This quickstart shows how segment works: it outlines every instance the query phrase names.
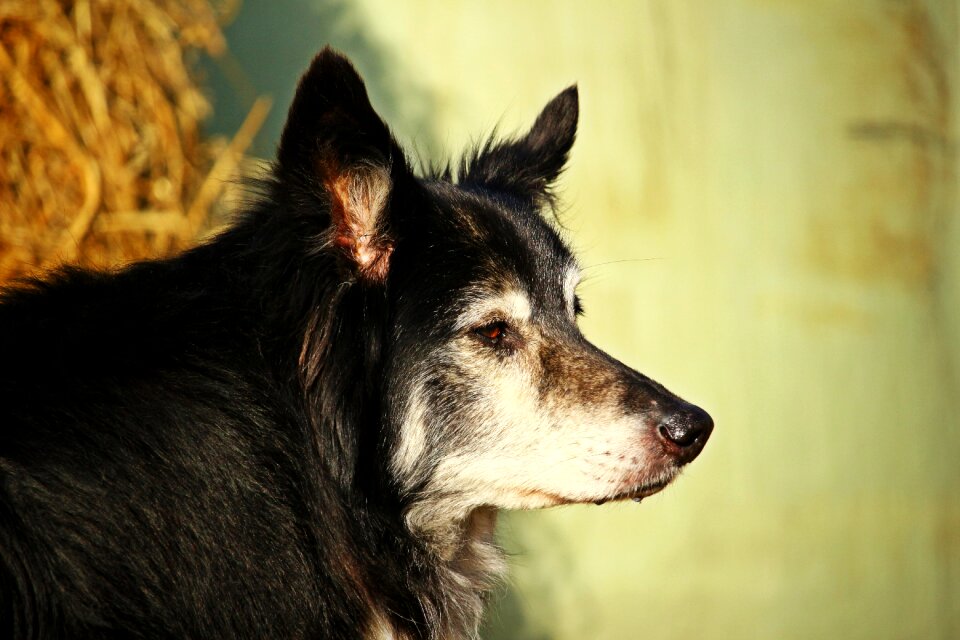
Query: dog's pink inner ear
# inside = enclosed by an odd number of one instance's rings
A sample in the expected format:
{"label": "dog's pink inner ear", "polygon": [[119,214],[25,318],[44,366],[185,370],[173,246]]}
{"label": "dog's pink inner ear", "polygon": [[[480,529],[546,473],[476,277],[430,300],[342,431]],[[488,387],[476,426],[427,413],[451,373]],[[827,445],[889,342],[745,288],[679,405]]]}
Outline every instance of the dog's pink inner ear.
{"label": "dog's pink inner ear", "polygon": [[325,187],[330,197],[331,230],[333,243],[343,251],[360,276],[370,281],[384,281],[387,275],[393,244],[383,227],[391,189],[391,178],[386,166],[364,165],[343,169],[328,161],[321,161],[318,168]]}

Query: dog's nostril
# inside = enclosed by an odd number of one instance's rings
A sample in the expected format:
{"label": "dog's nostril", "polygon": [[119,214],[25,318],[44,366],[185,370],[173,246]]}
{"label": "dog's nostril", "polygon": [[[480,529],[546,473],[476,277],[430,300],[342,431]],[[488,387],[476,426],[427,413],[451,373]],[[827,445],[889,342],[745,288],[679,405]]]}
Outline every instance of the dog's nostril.
{"label": "dog's nostril", "polygon": [[671,415],[662,422],[659,427],[659,432],[662,437],[671,443],[680,447],[684,447],[688,446],[694,442],[696,438],[694,431],[683,416]]}
{"label": "dog's nostril", "polygon": [[687,405],[681,409],[673,412],[662,419],[658,426],[658,433],[663,440],[675,447],[679,447],[683,463],[688,462],[697,456],[702,449],[713,428],[712,418],[703,410],[693,405]]}
{"label": "dog's nostril", "polygon": [[659,434],[663,439],[679,444],[665,424],[661,424],[658,429]]}

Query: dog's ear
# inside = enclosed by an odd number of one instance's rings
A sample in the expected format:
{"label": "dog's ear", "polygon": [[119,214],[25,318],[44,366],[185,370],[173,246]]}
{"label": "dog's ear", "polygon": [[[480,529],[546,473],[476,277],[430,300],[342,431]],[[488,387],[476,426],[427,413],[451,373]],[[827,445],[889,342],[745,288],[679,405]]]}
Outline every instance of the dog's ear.
{"label": "dog's ear", "polygon": [[389,235],[388,218],[391,196],[398,182],[403,180],[409,173],[403,153],[371,105],[362,79],[347,58],[327,46],[316,57],[301,79],[282,134],[277,156],[277,174],[282,181],[307,189],[329,203],[330,221],[330,242],[341,250],[356,273],[367,280],[380,281],[386,277],[393,242]]}
{"label": "dog's ear", "polygon": [[579,112],[578,90],[575,85],[566,89],[550,101],[538,116],[531,129],[520,138],[499,142],[492,139],[480,148],[472,158],[467,158],[461,167],[459,183],[466,185],[472,184],[507,192],[526,200],[535,206],[540,206],[553,203],[551,191],[552,184],[563,170],[575,138]]}

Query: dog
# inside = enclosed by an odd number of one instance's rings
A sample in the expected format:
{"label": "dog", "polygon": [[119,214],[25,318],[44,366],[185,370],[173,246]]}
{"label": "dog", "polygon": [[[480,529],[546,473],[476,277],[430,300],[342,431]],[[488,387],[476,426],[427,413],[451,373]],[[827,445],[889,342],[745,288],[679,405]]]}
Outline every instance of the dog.
{"label": "dog", "polygon": [[493,536],[498,511],[646,497],[665,487],[703,448],[714,426],[708,414],[590,344],[577,328],[579,267],[552,222],[553,187],[574,142],[579,110],[575,85],[550,100],[526,134],[476,145],[458,165],[416,176],[402,150],[369,102],[363,81],[345,57],[327,47],[318,54],[298,85],[270,176],[257,185],[258,196],[225,232],[178,256],[103,273],[68,267],[5,291],[0,311],[0,637],[18,638],[475,638],[485,597],[505,567]]}

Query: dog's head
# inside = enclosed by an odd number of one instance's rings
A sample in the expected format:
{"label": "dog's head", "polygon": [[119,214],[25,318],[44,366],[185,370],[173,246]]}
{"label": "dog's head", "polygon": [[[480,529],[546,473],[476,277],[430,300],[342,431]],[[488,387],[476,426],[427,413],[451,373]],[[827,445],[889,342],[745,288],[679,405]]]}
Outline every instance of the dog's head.
{"label": "dog's head", "polygon": [[382,343],[375,366],[391,480],[418,525],[463,516],[478,507],[531,508],[570,503],[644,497],[661,489],[700,453],[714,426],[708,414],[590,344],[578,328],[580,267],[552,225],[541,215],[552,203],[551,186],[563,168],[575,136],[578,114],[577,89],[568,88],[548,103],[526,135],[482,145],[462,162],[455,178],[448,172],[426,178],[413,176],[401,150],[370,105],[362,81],[344,57],[324,49],[301,81],[279,149],[277,174],[317,195],[325,221],[324,250],[336,253],[345,284],[381,294],[387,311]]}

